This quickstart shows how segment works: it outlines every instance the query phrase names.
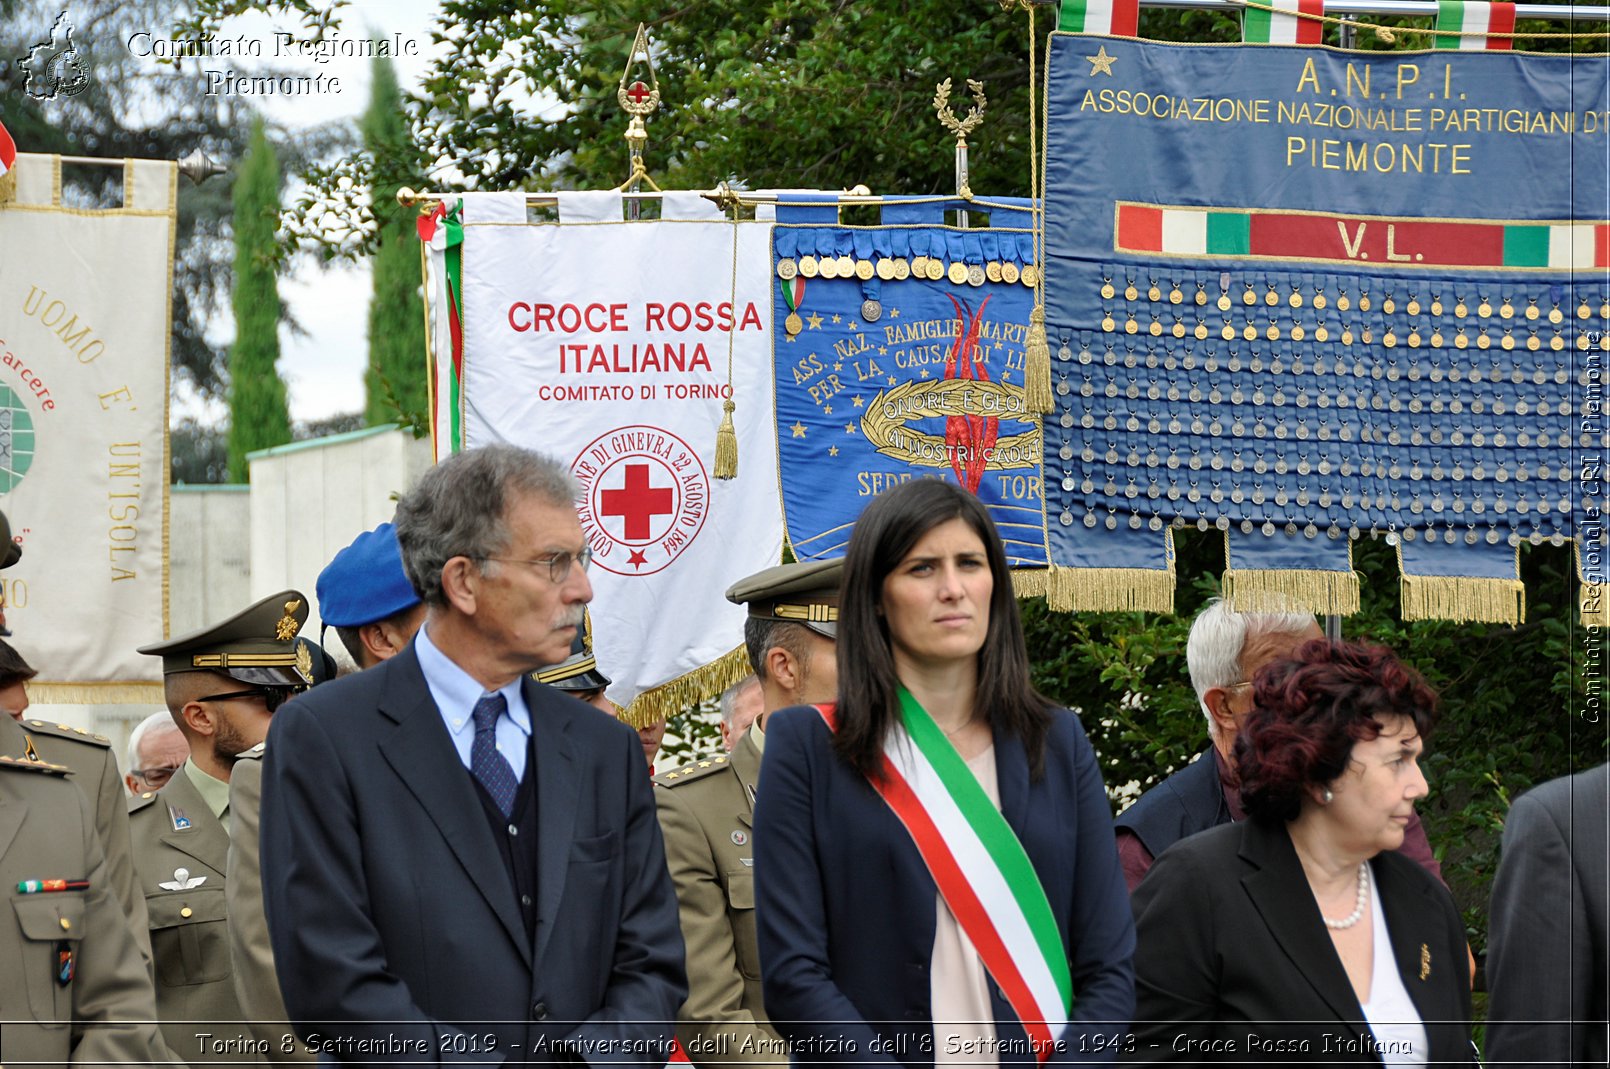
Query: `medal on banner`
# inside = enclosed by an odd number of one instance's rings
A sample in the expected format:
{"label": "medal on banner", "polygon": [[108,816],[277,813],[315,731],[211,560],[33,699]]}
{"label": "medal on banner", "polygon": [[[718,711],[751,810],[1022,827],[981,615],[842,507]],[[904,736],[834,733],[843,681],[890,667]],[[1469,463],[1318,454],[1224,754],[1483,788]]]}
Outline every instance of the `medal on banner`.
{"label": "medal on banner", "polygon": [[779,288],[790,310],[784,324],[787,335],[792,338],[803,330],[803,322],[797,310],[803,299],[806,282],[805,277],[796,277],[791,280],[779,283]]}

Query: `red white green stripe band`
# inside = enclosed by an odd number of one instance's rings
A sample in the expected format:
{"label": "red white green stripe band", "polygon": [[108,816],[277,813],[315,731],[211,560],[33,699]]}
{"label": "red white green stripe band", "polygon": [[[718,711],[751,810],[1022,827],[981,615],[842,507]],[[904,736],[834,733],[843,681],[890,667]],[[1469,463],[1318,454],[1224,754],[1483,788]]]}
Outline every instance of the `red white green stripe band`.
{"label": "red white green stripe band", "polygon": [[463,354],[462,303],[462,199],[439,203],[434,213],[419,218],[418,231],[440,273],[440,288],[433,297],[439,321],[431,350],[433,362],[429,370],[433,392],[431,431],[437,459],[463,449],[462,408]]}
{"label": "red white green stripe band", "polygon": [[1336,261],[1402,268],[1499,268],[1524,271],[1556,271],[1610,267],[1610,222],[1515,222],[1488,220],[1434,220],[1301,212],[1219,210],[1118,202],[1116,209],[1114,251],[1223,259],[1278,259]]}
{"label": "red white green stripe band", "polygon": [[1058,29],[1067,32],[1121,36],[1135,36],[1138,28],[1139,0],[1061,0]]}
{"label": "red white green stripe band", "polygon": [[1261,0],[1270,10],[1263,7],[1247,7],[1243,16],[1243,40],[1248,42],[1313,45],[1323,43],[1324,24],[1318,17],[1324,15],[1324,0]]}
{"label": "red white green stripe band", "polygon": [[1439,0],[1436,26],[1435,48],[1451,50],[1511,50],[1516,16],[1516,4],[1508,2],[1482,2],[1478,0]]}
{"label": "red white green stripe band", "polygon": [[[1052,1055],[1072,1007],[1072,981],[1055,916],[1033,866],[1017,837],[947,738],[911,695],[900,688],[903,725],[892,730],[883,750],[883,778],[871,783],[909,832],[945,901],[1026,1030],[1039,1061]],[[836,727],[834,706],[817,706],[830,729]]]}

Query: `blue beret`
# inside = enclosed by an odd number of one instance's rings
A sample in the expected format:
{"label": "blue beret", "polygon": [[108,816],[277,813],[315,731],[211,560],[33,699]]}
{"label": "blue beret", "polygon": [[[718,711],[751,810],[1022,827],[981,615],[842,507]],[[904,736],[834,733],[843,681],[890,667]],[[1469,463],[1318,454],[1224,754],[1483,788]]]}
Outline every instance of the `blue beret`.
{"label": "blue beret", "polygon": [[418,604],[421,600],[408,579],[402,564],[399,545],[393,524],[387,522],[359,535],[349,546],[339,552],[317,578],[316,591],[321,620],[325,625],[337,627],[359,627],[380,621]]}

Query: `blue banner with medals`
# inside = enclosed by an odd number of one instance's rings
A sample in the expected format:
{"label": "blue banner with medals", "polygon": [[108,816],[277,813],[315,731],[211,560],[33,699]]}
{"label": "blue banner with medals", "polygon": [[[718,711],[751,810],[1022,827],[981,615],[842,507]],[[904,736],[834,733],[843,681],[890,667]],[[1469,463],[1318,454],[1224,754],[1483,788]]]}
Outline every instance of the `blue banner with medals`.
{"label": "blue banner with medals", "polygon": [[1355,612],[1359,598],[1349,544],[1372,533],[1400,547],[1405,617],[1517,621],[1525,611],[1516,558],[1521,542],[1576,540],[1582,580],[1591,595],[1605,579],[1604,366],[1610,355],[1610,103],[1606,56],[1493,52],[1369,53],[1273,45],[1195,46],[1056,33],[1051,44],[1047,146],[1046,315],[1057,409],[1044,419],[1051,588],[1063,608],[1171,608],[1173,583],[1170,532],[1180,526],[1225,532],[1228,593],[1242,605],[1301,603],[1318,612]]}
{"label": "blue banner with medals", "polygon": [[[776,405],[780,472],[787,539],[801,561],[842,556],[851,527],[869,499],[890,486],[918,476],[948,479],[975,493],[991,511],[1013,568],[1046,567],[1039,419],[1026,411],[1023,395],[1025,348],[1037,274],[1027,202],[908,198],[884,204],[879,227],[840,226],[835,206],[782,199],[774,232]],[[947,209],[988,215],[989,227],[967,229],[942,225]]]}

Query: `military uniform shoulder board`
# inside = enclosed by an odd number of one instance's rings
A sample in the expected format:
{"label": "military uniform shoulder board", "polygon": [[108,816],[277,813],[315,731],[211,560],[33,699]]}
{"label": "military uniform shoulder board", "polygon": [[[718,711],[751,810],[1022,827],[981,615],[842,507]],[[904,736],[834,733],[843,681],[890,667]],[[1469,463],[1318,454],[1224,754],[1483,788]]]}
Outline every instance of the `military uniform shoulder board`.
{"label": "military uniform shoulder board", "polygon": [[38,719],[21,720],[21,725],[27,730],[40,734],[63,738],[73,741],[110,748],[111,740],[106,736],[60,723],[54,724]]}
{"label": "military uniform shoulder board", "polygon": [[154,804],[157,797],[156,791],[145,791],[130,799],[128,805],[128,811],[131,815]]}
{"label": "military uniform shoulder board", "polygon": [[21,758],[4,755],[0,755],[0,768],[36,772],[51,775],[65,776],[72,770],[67,766],[36,759]]}
{"label": "military uniform shoulder board", "polygon": [[236,755],[237,760],[245,759],[256,760],[261,759],[265,754],[266,743],[259,743],[254,746]]}
{"label": "military uniform shoulder board", "polygon": [[725,754],[707,756],[697,759],[683,767],[654,776],[654,781],[658,786],[673,787],[710,775],[729,766],[729,760]]}

